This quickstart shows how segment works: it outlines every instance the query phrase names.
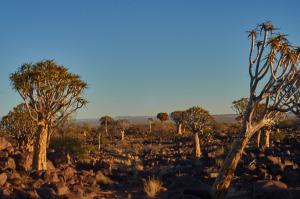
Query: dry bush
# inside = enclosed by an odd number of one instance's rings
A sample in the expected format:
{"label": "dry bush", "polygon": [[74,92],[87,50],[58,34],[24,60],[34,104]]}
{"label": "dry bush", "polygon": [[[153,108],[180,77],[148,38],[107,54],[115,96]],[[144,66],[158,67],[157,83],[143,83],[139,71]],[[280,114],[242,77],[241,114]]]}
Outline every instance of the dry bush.
{"label": "dry bush", "polygon": [[105,185],[109,185],[113,183],[113,182],[110,178],[106,176],[100,171],[98,171],[96,177],[97,182],[100,184]]}
{"label": "dry bush", "polygon": [[151,177],[153,178],[149,178],[149,179],[144,181],[144,190],[147,195],[151,197],[155,197],[158,193],[159,192],[160,192],[162,188],[162,184],[157,178]]}

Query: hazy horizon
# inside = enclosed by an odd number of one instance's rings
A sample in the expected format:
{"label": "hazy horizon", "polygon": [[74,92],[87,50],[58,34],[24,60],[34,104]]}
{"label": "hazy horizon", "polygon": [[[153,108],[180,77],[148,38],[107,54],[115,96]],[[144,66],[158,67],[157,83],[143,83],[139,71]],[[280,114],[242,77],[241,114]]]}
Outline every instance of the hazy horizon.
{"label": "hazy horizon", "polygon": [[216,1],[180,1],[176,0],[168,1],[119,1],[89,1],[89,3],[78,1],[53,1],[49,2],[31,1],[8,1],[0,3],[0,24],[2,28],[0,35],[0,97],[1,101],[0,110],[0,118],[15,106],[22,101],[16,92],[12,90],[9,80],[9,74],[17,70],[20,65],[27,62],[35,62],[45,59],[54,59],[57,63],[68,67],[72,73],[78,74],[88,83],[89,87],[85,95],[90,102],[86,108],[82,108],[77,114],[77,118],[97,118],[103,115],[122,116],[155,115],[159,112],[171,112],[175,110],[183,110],[195,105],[204,107],[212,114],[232,114],[231,105],[232,101],[242,97],[247,97],[249,88],[248,69],[248,60],[249,42],[246,31],[255,27],[259,23],[270,20],[285,33],[293,44],[300,44],[298,20],[300,16],[299,8],[300,2],[295,0],[286,1],[261,2],[257,0],[245,3],[233,1],[220,2]]}

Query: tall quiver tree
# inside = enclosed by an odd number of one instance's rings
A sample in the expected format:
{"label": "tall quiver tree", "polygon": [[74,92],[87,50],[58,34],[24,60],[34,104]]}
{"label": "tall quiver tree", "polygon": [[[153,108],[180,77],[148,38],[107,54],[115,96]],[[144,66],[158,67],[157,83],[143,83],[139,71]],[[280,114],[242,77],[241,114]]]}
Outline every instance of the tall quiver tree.
{"label": "tall quiver tree", "polygon": [[121,140],[124,141],[125,137],[125,130],[130,126],[130,122],[128,120],[124,119],[120,119],[116,121],[117,128],[120,130]]}
{"label": "tall quiver tree", "polygon": [[162,122],[164,122],[168,120],[169,120],[169,118],[168,113],[162,112],[157,114],[157,119],[158,119]]}
{"label": "tall quiver tree", "polygon": [[170,114],[171,119],[175,122],[177,129],[177,133],[178,135],[182,135],[182,127],[184,119],[184,111],[175,111]]}
{"label": "tall quiver tree", "polygon": [[35,134],[34,147],[33,168],[37,170],[47,170],[46,160],[47,140],[50,126],[53,126],[80,108],[87,103],[87,100],[82,97],[84,91],[87,87],[87,84],[81,80],[79,76],[71,73],[64,66],[58,65],[53,60],[46,60],[31,64],[24,64],[14,73],[10,77],[13,87],[20,95],[24,101],[25,104],[31,118],[37,125],[37,129]]}
{"label": "tall quiver tree", "polygon": [[105,132],[107,136],[108,133],[108,126],[113,124],[114,122],[113,118],[110,116],[107,115],[102,117],[99,119],[100,124],[105,126]]}
{"label": "tall quiver tree", "polygon": [[184,122],[187,127],[193,132],[194,136],[194,154],[196,159],[198,159],[200,158],[202,153],[201,150],[200,144],[199,133],[201,133],[203,135],[204,128],[210,127],[213,122],[214,122],[214,118],[210,115],[208,111],[200,107],[196,106],[186,110],[184,113]]}
{"label": "tall quiver tree", "polygon": [[34,135],[36,131],[36,123],[32,120],[26,107],[24,103],[22,103],[15,107],[7,115],[2,118],[1,123],[1,127],[12,139],[16,141],[18,148],[27,151],[32,152],[34,144],[33,146]]}
{"label": "tall quiver tree", "polygon": [[[290,111],[299,104],[299,77],[298,66],[300,50],[298,47],[292,47],[288,42],[284,35],[274,32],[274,28],[270,21],[256,26],[258,27],[249,32],[251,43],[249,59],[249,64],[250,86],[249,99],[242,123],[242,128],[240,133],[232,145],[214,183],[213,187],[215,198],[224,198],[233,178],[236,167],[248,142],[254,134],[266,126],[273,125],[274,121],[278,112],[286,112]],[[265,107],[263,116],[257,122],[253,118],[257,104],[263,104]]]}

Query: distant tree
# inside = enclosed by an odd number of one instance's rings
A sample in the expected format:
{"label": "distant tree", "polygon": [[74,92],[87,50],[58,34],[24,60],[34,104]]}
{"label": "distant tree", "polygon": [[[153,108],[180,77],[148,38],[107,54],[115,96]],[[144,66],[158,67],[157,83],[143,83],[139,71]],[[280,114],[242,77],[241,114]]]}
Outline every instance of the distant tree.
{"label": "distant tree", "polygon": [[130,125],[130,122],[128,120],[124,119],[120,119],[116,121],[117,127],[120,131],[121,137],[122,142],[125,138],[125,133],[126,129],[128,129]]}
{"label": "distant tree", "polygon": [[[234,175],[236,168],[245,148],[254,134],[266,127],[274,125],[274,119],[279,112],[288,112],[292,111],[294,107],[299,105],[300,96],[299,91],[299,70],[298,66],[300,54],[300,48],[290,45],[285,35],[277,32],[271,22],[267,22],[259,25],[253,30],[249,32],[250,44],[249,62],[248,69],[250,80],[249,101],[243,118],[241,130],[231,147],[214,183],[213,186],[214,198],[219,199],[224,198],[228,190]],[[253,116],[256,110],[257,104],[263,104],[264,108],[263,117],[256,121]]]}
{"label": "distant tree", "polygon": [[15,140],[19,148],[23,150],[32,152],[33,150],[33,145],[34,135],[36,131],[36,123],[32,120],[26,107],[24,103],[22,103],[17,106],[5,116],[2,118],[1,123],[1,128],[14,140]]}
{"label": "distant tree", "polygon": [[105,126],[105,133],[108,134],[108,126],[113,124],[114,122],[113,118],[110,116],[107,115],[102,117],[99,119],[100,124]]}
{"label": "distant tree", "polygon": [[153,118],[148,118],[149,126],[149,133],[153,132],[152,131],[152,128]]}
{"label": "distant tree", "polygon": [[199,134],[200,132],[203,136],[203,131],[205,127],[208,127],[212,125],[214,121],[214,118],[210,115],[208,111],[200,107],[196,106],[193,107],[188,109],[184,112],[184,122],[189,129],[193,132],[194,136],[194,154],[196,159],[199,159],[201,156],[201,150],[200,145]]}
{"label": "distant tree", "polygon": [[170,116],[171,118],[175,123],[177,127],[177,134],[181,135],[182,133],[182,127],[184,120],[184,111],[175,111],[171,113]]}
{"label": "distant tree", "polygon": [[[232,107],[236,112],[236,113],[240,115],[236,118],[240,123],[243,121],[247,106],[249,102],[248,98],[242,98],[238,100],[233,102],[233,106]],[[268,148],[269,146],[270,133],[271,131],[272,125],[270,124],[264,128],[256,132],[256,141],[257,147],[260,147],[260,143],[262,134],[261,134],[263,131],[264,141],[263,148]],[[259,104],[255,104],[255,110],[253,113],[253,121],[257,122],[261,120],[264,116],[266,109],[265,105],[261,103]],[[281,121],[287,117],[285,113],[280,112],[276,112],[273,117],[273,122],[272,124],[276,124]]]}
{"label": "distant tree", "polygon": [[232,106],[231,107],[238,115],[236,119],[237,121],[241,122],[243,117],[244,117],[245,111],[247,107],[248,102],[248,98],[242,98],[238,100],[232,102]]}
{"label": "distant tree", "polygon": [[46,61],[41,61],[34,64],[24,64],[14,73],[10,77],[13,87],[20,95],[24,101],[25,104],[31,118],[37,125],[37,130],[35,135],[34,146],[33,168],[37,170],[47,170],[46,152],[49,132],[50,128],[79,109],[87,103],[87,100],[82,97],[84,91],[87,87],[87,84],[81,80],[79,76],[71,73],[63,66],[57,65],[53,60],[44,60]]}
{"label": "distant tree", "polygon": [[162,122],[167,121],[169,118],[168,113],[162,112],[157,114],[157,118]]}

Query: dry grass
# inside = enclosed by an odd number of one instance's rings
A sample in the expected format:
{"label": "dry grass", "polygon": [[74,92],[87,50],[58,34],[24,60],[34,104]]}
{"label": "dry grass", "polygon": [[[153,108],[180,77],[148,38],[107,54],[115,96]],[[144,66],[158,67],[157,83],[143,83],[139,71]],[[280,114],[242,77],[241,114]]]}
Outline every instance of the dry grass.
{"label": "dry grass", "polygon": [[157,179],[153,177],[154,178],[149,178],[149,179],[144,181],[144,190],[147,195],[151,197],[155,197],[158,193],[159,192],[161,191],[162,187],[162,183]]}
{"label": "dry grass", "polygon": [[109,185],[113,183],[113,182],[109,177],[105,176],[102,172],[98,171],[96,175],[96,179],[99,184],[105,185]]}

